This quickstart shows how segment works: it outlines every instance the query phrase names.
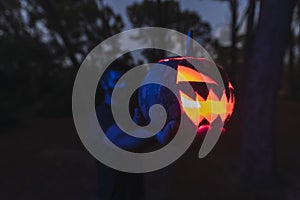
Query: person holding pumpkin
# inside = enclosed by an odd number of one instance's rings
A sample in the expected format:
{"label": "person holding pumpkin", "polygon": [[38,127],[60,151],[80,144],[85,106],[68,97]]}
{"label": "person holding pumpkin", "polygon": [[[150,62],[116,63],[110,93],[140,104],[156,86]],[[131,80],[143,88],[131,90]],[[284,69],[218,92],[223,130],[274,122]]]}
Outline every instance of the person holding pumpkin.
{"label": "person holding pumpkin", "polygon": [[[174,121],[168,122],[165,126],[162,131],[161,131],[153,137],[147,138],[139,138],[129,135],[120,129],[116,124],[113,117],[111,109],[111,100],[112,92],[117,82],[122,75],[121,71],[117,69],[122,65],[114,63],[103,75],[100,82],[102,88],[104,92],[104,101],[96,109],[96,113],[101,127],[110,141],[118,147],[128,151],[137,152],[142,152],[146,148],[152,145],[158,144],[163,145],[169,142],[175,132],[177,123]],[[143,198],[143,174],[135,174],[118,171],[98,162],[98,197],[102,200],[138,200]],[[140,125],[144,123],[141,113],[138,107],[133,108],[133,120],[136,124]]]}

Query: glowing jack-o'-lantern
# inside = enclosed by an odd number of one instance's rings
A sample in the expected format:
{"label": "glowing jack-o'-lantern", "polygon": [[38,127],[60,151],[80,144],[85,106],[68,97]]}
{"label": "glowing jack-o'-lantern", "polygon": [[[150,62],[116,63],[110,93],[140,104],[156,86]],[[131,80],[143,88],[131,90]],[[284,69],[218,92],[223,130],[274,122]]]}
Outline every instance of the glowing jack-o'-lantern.
{"label": "glowing jack-o'-lantern", "polygon": [[[234,107],[234,95],[233,93],[234,89],[227,76],[219,66],[217,70],[221,73],[222,84],[210,76],[210,71],[215,65],[211,62],[203,58],[181,57],[175,57],[160,60],[158,63],[171,67],[177,71],[177,77],[170,77],[166,75],[170,81],[178,85],[189,83],[192,87],[195,93],[192,96],[179,89],[178,94],[179,92],[180,101],[178,102],[175,96],[166,88],[162,86],[153,84],[153,85],[142,87],[139,92],[139,102],[141,110],[146,119],[149,120],[147,112],[152,104],[160,104],[164,106],[167,113],[167,120],[173,120],[179,117],[183,114],[187,115],[188,117],[198,129],[209,126],[217,120],[226,123],[232,114]],[[197,71],[193,64],[200,66],[201,71]],[[225,85],[222,90],[221,84]]]}
{"label": "glowing jack-o'-lantern", "polygon": [[[226,94],[226,90],[224,90],[221,99],[214,93],[213,89],[209,88],[208,97],[205,99],[195,90],[196,99],[191,98],[182,91],[179,91],[180,96],[181,100],[181,105],[186,115],[192,120],[195,125],[199,125],[202,120],[206,119],[210,123],[212,122],[219,116],[223,122],[229,117],[230,117],[233,111],[234,105],[233,95],[230,95],[228,100]],[[177,83],[184,82],[196,82],[210,84],[218,84],[209,77],[197,71],[185,66],[179,65],[178,68]],[[232,89],[233,88],[230,82],[228,82],[228,87]]]}

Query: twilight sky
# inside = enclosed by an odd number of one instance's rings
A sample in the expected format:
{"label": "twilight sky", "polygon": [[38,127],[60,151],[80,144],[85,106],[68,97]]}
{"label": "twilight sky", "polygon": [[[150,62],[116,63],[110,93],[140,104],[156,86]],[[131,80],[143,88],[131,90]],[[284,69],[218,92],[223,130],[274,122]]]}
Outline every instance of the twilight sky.
{"label": "twilight sky", "polygon": [[[197,12],[201,16],[202,20],[209,22],[212,28],[213,35],[221,39],[224,43],[228,43],[229,37],[229,32],[228,25],[230,22],[230,15],[229,6],[227,2],[222,2],[214,0],[179,0],[181,9],[186,9]],[[143,0],[105,0],[105,3],[109,5],[115,12],[121,14],[122,17],[125,24],[125,30],[132,28],[126,14],[126,7],[131,4],[135,2],[140,2]],[[247,4],[246,0],[240,0],[239,3],[240,4],[239,8],[240,16],[243,13]]]}

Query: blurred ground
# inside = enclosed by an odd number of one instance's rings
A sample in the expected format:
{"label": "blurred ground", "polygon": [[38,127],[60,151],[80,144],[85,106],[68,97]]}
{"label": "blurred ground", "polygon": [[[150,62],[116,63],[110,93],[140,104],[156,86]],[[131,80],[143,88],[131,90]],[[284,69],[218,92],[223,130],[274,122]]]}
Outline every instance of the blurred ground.
{"label": "blurred ground", "polygon": [[[45,119],[26,117],[15,127],[0,133],[0,164],[1,168],[0,177],[0,199],[41,199],[45,200],[56,199],[96,199],[96,170],[95,159],[85,150],[78,137],[72,119]],[[238,134],[234,132],[229,132],[222,136],[213,150],[205,159],[199,160],[197,156],[199,147],[194,143],[187,153],[177,161],[168,167],[157,172],[150,173],[145,175],[146,199],[232,199],[257,199],[261,196],[260,191],[252,191],[241,189],[238,179],[238,173],[239,143]],[[281,185],[268,191],[263,191],[266,199],[300,199],[300,162],[299,158],[300,148],[300,133],[298,127],[300,120],[300,106],[299,102],[283,98],[280,98],[278,102],[276,130],[276,141],[278,168],[282,178]]]}

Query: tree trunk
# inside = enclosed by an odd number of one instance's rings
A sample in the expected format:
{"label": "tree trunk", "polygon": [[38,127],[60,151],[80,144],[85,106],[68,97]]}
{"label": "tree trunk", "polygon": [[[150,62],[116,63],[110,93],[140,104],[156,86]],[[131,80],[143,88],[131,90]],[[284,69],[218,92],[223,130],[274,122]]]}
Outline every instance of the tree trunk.
{"label": "tree trunk", "polygon": [[237,41],[237,24],[238,12],[237,7],[238,9],[238,4],[237,0],[230,0],[231,18],[231,62],[230,71],[231,79],[234,84],[235,80],[235,76],[237,61],[237,49],[236,45]]}
{"label": "tree trunk", "polygon": [[[298,100],[300,97],[300,91],[299,93],[300,89],[300,56],[298,56],[297,67],[296,81],[298,94]],[[298,13],[297,19],[298,21],[298,26],[300,26],[300,10],[299,12],[300,8],[300,0],[297,1]],[[300,47],[300,33],[298,33],[298,47]]]}
{"label": "tree trunk", "polygon": [[[255,10],[257,0],[250,0],[248,1],[247,16],[247,25],[246,29],[244,50],[243,57],[243,68],[239,71],[239,75],[243,75],[244,74],[247,67],[251,67],[248,62],[249,62],[249,57],[251,57],[252,49],[253,45],[254,29]],[[239,78],[238,82],[241,82],[241,78],[243,78],[242,76],[238,76]],[[236,90],[240,90],[239,86]]]}
{"label": "tree trunk", "polygon": [[246,57],[251,54],[251,46],[253,38],[254,21],[255,15],[256,0],[249,0],[248,11],[247,23],[246,36],[245,53],[244,57],[246,61],[248,59]]}
{"label": "tree trunk", "polygon": [[288,49],[289,57],[289,86],[290,90],[289,90],[291,98],[297,98],[298,96],[296,77],[295,75],[296,75],[295,65],[294,61],[295,57],[294,52],[294,41],[295,43],[293,30],[292,27],[290,31],[289,50]]}
{"label": "tree trunk", "polygon": [[273,133],[274,121],[275,102],[280,81],[284,54],[286,47],[293,5],[293,0],[263,0],[261,6],[259,20],[255,34],[251,56],[247,58],[249,65],[246,69],[243,79],[242,91],[240,91],[241,97],[240,108],[238,108],[240,113],[240,124],[242,139],[242,172],[247,183],[255,187],[269,185],[274,179],[275,171],[274,146],[273,141],[274,137]]}

